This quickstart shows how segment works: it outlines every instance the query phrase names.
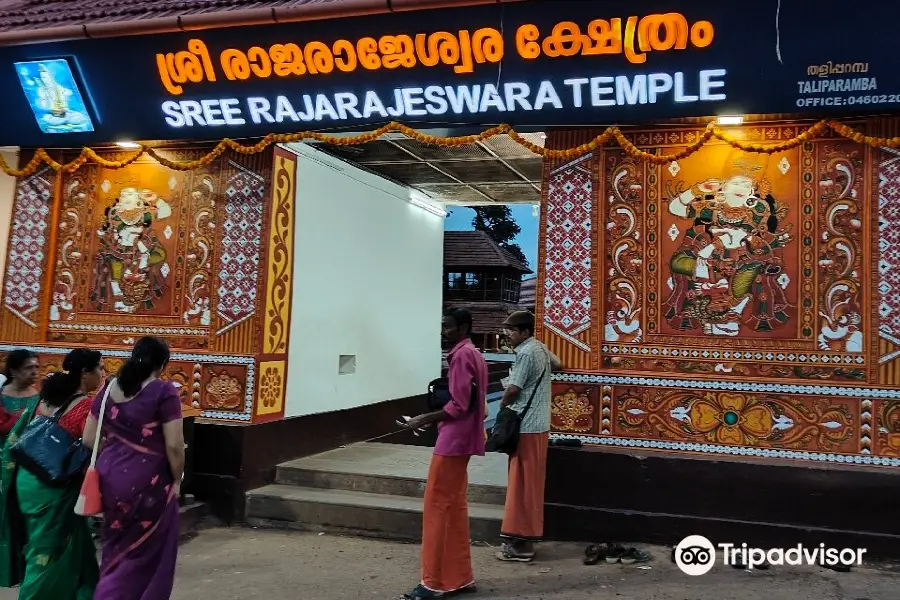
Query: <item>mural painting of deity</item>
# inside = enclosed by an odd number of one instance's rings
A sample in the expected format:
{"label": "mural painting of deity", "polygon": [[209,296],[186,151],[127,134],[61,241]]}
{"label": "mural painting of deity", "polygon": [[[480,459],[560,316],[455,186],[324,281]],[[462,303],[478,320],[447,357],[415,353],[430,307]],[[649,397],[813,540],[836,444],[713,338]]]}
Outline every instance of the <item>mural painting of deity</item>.
{"label": "mural painting of deity", "polygon": [[786,222],[788,206],[776,198],[763,166],[739,159],[731,163],[729,172],[724,178],[708,177],[704,179],[669,181],[667,185],[668,213],[677,218],[667,233],[678,246],[668,259],[671,277],[667,282],[670,292],[663,305],[663,314],[671,330],[715,336],[735,337],[750,332],[768,334],[782,328],[790,321],[792,304],[786,291],[791,282],[785,258],[785,249],[793,243],[792,224]]}
{"label": "mural painting of deity", "polygon": [[[88,340],[102,344],[132,344],[135,334],[170,332],[172,343],[182,348],[208,348],[207,329],[211,326],[210,291],[217,246],[231,241],[230,230],[243,234],[243,224],[252,222],[245,212],[237,212],[237,220],[226,221],[227,229],[216,230],[217,191],[227,182],[236,203],[253,199],[249,192],[260,189],[240,181],[230,184],[229,173],[219,165],[195,172],[181,172],[172,170],[147,157],[119,169],[91,166],[66,176],[62,184],[62,202],[55,259],[53,298],[48,314],[51,341]],[[227,245],[229,261],[249,243],[242,236],[233,248]],[[236,284],[242,284],[247,271],[233,268]],[[256,292],[256,278],[251,286],[238,289],[239,300],[250,290]],[[125,153],[109,153],[107,160],[122,160],[130,155]],[[169,157],[196,157],[199,151],[186,151]],[[251,230],[249,240],[259,240],[259,231]],[[235,288],[221,285],[216,288],[230,292]],[[247,188],[248,194],[240,195],[235,191]],[[222,238],[216,238],[217,230],[226,232]]]}
{"label": "mural painting of deity", "polygon": [[99,247],[94,259],[94,270],[90,296],[91,303],[96,311],[112,310],[121,313],[133,313],[151,310],[165,295],[169,287],[168,280],[170,268],[167,262],[168,254],[157,231],[157,224],[172,216],[171,206],[153,190],[134,187],[126,187],[121,189],[114,203],[105,209],[104,216],[98,231]]}

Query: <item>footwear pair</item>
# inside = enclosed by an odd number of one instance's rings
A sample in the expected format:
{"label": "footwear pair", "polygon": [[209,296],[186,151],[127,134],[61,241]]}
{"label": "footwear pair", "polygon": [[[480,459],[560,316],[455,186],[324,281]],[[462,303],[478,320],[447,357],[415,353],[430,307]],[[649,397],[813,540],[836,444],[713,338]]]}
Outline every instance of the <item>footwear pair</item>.
{"label": "footwear pair", "polygon": [[615,564],[620,562],[625,565],[634,564],[640,562],[648,562],[651,558],[651,554],[633,547],[626,548],[620,544],[611,542],[603,545],[591,545],[586,548],[583,561],[585,565],[593,565],[603,560],[609,564]]}
{"label": "footwear pair", "polygon": [[503,545],[501,550],[494,555],[499,560],[507,562],[531,562],[535,556],[534,552],[527,553],[518,551],[513,545],[508,543]]}
{"label": "footwear pair", "polygon": [[434,600],[454,597],[460,595],[474,593],[478,590],[474,583],[455,590],[446,592],[441,592],[429,589],[422,584],[418,585],[410,592],[401,596],[398,600]]}

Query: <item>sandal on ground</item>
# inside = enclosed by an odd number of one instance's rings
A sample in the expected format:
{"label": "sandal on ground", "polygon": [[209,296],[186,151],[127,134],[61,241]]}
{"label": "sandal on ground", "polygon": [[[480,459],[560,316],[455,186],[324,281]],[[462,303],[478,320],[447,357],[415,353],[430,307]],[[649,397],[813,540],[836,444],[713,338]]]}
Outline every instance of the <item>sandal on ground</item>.
{"label": "sandal on ground", "polygon": [[446,597],[446,593],[431,590],[427,588],[424,585],[420,584],[410,592],[399,597],[399,600],[431,600],[442,599]]}
{"label": "sandal on ground", "polygon": [[614,542],[610,542],[606,544],[605,561],[609,564],[614,564],[620,561],[625,552],[625,548],[621,544]]}
{"label": "sandal on ground", "polygon": [[504,544],[501,550],[495,554],[496,558],[499,560],[509,562],[531,562],[536,554],[532,553],[523,553],[516,551],[512,544]]}
{"label": "sandal on ground", "polygon": [[444,598],[449,598],[467,594],[472,594],[477,592],[477,588],[474,582],[470,584],[462,587],[455,590],[445,592],[443,595]]}
{"label": "sandal on ground", "polygon": [[633,547],[625,548],[618,544],[614,544],[608,553],[606,559],[607,563],[613,564],[620,562],[625,565],[629,565],[641,562],[647,562],[651,560],[651,554]]}
{"label": "sandal on ground", "polygon": [[604,546],[592,544],[585,549],[585,556],[583,559],[583,564],[590,566],[598,563],[606,558],[607,554],[607,548]]}
{"label": "sandal on ground", "polygon": [[629,565],[637,563],[649,562],[652,557],[648,552],[632,547],[630,547],[625,552],[620,559],[621,563],[625,565]]}

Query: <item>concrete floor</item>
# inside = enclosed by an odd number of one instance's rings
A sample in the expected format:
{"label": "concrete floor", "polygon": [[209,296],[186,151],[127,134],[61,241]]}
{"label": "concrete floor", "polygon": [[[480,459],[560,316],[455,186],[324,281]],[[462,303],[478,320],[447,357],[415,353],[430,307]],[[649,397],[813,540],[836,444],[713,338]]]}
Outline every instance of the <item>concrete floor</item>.
{"label": "concrete floor", "polygon": [[[340,536],[235,528],[203,529],[197,537],[181,546],[173,600],[279,600],[283,599],[320,600],[393,600],[417,583],[420,546]],[[865,566],[845,574],[812,567],[786,567],[750,573],[718,566],[702,577],[687,577],[670,562],[668,548],[646,547],[654,556],[649,569],[603,563],[588,568],[581,563],[582,545],[553,543],[542,545],[540,559],[531,564],[504,564],[493,558],[494,547],[474,547],[472,552],[480,593],[463,597],[515,600],[897,600],[900,596],[900,568],[885,564]],[[16,590],[0,590],[0,600],[16,599]]]}
{"label": "concrete floor", "polygon": [[[181,547],[174,600],[273,600],[290,599],[313,600],[393,600],[417,583],[419,546],[326,535],[234,528],[206,529]],[[603,564],[587,567],[581,564],[581,545],[544,544],[541,559],[529,565],[500,563],[493,558],[493,548],[472,548],[480,593],[465,598],[540,600],[893,600],[900,598],[900,573],[891,565],[868,566],[845,574],[809,567],[786,567],[750,573],[716,566],[708,575],[691,578],[681,573],[669,560],[666,548],[649,548],[655,557],[646,571],[633,566]],[[0,600],[14,600],[15,590],[0,590]]]}
{"label": "concrete floor", "polygon": [[[417,583],[419,572],[419,546],[335,536],[246,529],[210,529],[181,548],[175,600],[218,600],[299,598],[305,600],[354,600],[367,598],[393,600]],[[528,565],[502,563],[493,558],[494,548],[473,547],[473,557],[481,594],[465,597],[502,599],[543,600],[757,600],[895,600],[900,597],[900,572],[894,573],[888,565],[841,574],[819,568],[781,568],[749,573],[719,566],[706,576],[690,578],[676,569],[666,548],[651,548],[654,558],[648,571],[632,566],[602,564],[586,568],[581,562],[583,546],[568,544],[546,544],[540,560]]]}
{"label": "concrete floor", "polygon": [[[385,477],[394,477],[426,480],[434,448],[380,443],[364,443],[343,447],[320,454],[287,462],[283,466],[328,472],[349,473]],[[468,480],[470,485],[492,485],[506,487],[507,483],[508,460],[505,454],[490,453],[483,456],[475,456],[471,458],[468,469]]]}

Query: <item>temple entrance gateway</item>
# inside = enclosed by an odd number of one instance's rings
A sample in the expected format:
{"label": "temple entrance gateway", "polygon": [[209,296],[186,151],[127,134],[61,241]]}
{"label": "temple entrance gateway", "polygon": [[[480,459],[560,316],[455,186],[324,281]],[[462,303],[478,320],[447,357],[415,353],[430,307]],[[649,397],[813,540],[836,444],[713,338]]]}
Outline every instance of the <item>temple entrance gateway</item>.
{"label": "temple entrance gateway", "polygon": [[[413,187],[428,201],[440,200],[446,213],[443,270],[444,308],[461,307],[471,311],[475,320],[473,333],[475,342],[482,350],[499,351],[502,345],[502,323],[510,313],[522,307],[522,282],[535,278],[538,268],[538,230],[542,169],[542,158],[505,135],[497,135],[466,146],[441,148],[395,132],[363,145],[348,147],[329,144],[314,144],[317,148],[379,175]],[[541,146],[547,137],[542,131],[524,134],[526,140]],[[534,311],[533,290],[530,299],[526,293],[526,308]],[[443,135],[456,132],[427,130],[426,135]],[[536,282],[524,283],[525,291]]]}
{"label": "temple entrance gateway", "polygon": [[[391,432],[397,415],[415,412],[426,384],[441,368],[435,321],[449,292],[512,304],[511,288],[525,272],[513,265],[442,264],[447,207],[540,203],[534,303],[541,338],[564,362],[553,383],[553,436],[582,446],[551,451],[548,508],[561,536],[583,508],[668,532],[654,517],[635,519],[614,511],[689,515],[700,528],[727,522],[738,531],[748,512],[777,532],[834,527],[836,508],[813,502],[800,515],[762,491],[767,481],[845,481],[848,498],[871,468],[886,482],[900,464],[900,331],[896,270],[900,83],[878,40],[889,39],[897,14],[892,3],[858,0],[855,12],[825,0],[813,12],[796,2],[749,10],[707,1],[680,12],[632,14],[630,6],[567,1],[485,2],[421,12],[384,4],[365,16],[338,15],[335,3],[275,5],[252,15],[227,10],[178,16],[168,29],[159,21],[132,22],[121,36],[72,14],[74,29],[0,30],[0,82],[9,90],[0,143],[11,146],[0,191],[9,209],[0,319],[1,348],[32,347],[49,371],[74,344],[102,348],[113,371],[139,335],[160,335],[174,348],[170,376],[180,389],[184,410],[197,412],[195,489],[230,519],[242,515],[244,491],[273,481],[276,463]],[[586,474],[613,473],[623,482],[641,470],[623,457],[649,452],[659,490],[610,502]],[[745,488],[692,503],[724,456],[739,462]],[[846,29],[868,32],[839,48],[828,34],[835,13]],[[884,534],[862,518],[850,525],[867,536]],[[871,499],[866,517],[890,508]],[[122,101],[120,81],[132,81],[128,101]],[[221,27],[239,15],[243,27]],[[840,477],[822,466],[844,465]]]}

